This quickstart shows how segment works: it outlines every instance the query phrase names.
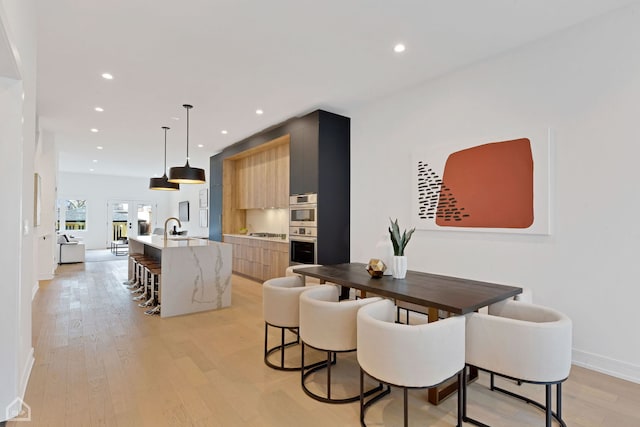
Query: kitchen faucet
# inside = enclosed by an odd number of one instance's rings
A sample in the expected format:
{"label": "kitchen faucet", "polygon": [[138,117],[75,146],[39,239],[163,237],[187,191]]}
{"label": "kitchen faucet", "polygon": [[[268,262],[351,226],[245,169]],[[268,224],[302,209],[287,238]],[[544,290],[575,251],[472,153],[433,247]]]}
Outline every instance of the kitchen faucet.
{"label": "kitchen faucet", "polygon": [[178,218],[174,217],[171,217],[167,218],[164,224],[164,243],[166,247],[167,235],[167,225],[170,220],[174,220],[177,221],[179,227],[181,227],[182,226],[180,221]]}

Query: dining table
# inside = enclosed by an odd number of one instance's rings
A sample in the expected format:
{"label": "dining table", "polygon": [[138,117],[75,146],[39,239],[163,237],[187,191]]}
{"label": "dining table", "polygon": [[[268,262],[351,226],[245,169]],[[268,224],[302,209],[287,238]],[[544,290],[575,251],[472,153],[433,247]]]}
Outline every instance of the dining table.
{"label": "dining table", "polygon": [[[344,290],[352,288],[359,290],[363,298],[369,293],[418,306],[423,307],[429,323],[437,321],[442,313],[448,315],[465,315],[497,302],[513,297],[522,292],[522,288],[470,279],[409,270],[404,279],[398,279],[391,276],[372,277],[367,270],[367,263],[352,262],[332,265],[312,266],[301,265],[292,270],[298,274],[319,279],[321,283],[331,282],[343,287],[342,295],[349,295]],[[449,381],[438,387],[431,388],[428,393],[428,401],[435,405],[457,390],[456,381]],[[471,382],[478,377],[477,369],[472,369],[468,377]]]}

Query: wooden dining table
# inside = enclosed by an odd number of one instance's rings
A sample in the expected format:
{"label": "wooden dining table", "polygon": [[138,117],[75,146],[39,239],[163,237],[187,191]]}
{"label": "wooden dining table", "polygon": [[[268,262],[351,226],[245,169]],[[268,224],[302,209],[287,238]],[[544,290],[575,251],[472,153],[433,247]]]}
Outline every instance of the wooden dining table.
{"label": "wooden dining table", "polygon": [[[522,292],[522,288],[462,278],[408,270],[405,279],[396,279],[391,276],[371,277],[367,270],[367,265],[363,263],[344,263],[342,264],[294,268],[294,273],[319,279],[321,283],[330,282],[340,285],[344,288],[352,288],[360,290],[363,298],[369,293],[399,301],[407,302],[424,308],[430,323],[438,320],[440,311],[455,315],[462,315],[473,312],[497,302],[510,298]],[[429,391],[429,402],[436,405],[447,396],[456,391],[456,381],[451,381]],[[473,370],[469,376],[470,380],[477,378],[477,370]]]}

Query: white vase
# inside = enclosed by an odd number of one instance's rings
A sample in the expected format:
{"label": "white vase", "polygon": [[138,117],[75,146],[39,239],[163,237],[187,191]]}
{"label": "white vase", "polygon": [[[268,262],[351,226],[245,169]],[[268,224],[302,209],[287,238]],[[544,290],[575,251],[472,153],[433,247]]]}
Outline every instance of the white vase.
{"label": "white vase", "polygon": [[407,260],[406,256],[394,256],[393,261],[393,278],[398,279],[404,279],[406,275],[407,269]]}
{"label": "white vase", "polygon": [[385,233],[377,243],[375,249],[376,253],[375,254],[377,258],[383,261],[386,267],[383,275],[392,275],[393,271],[393,261],[394,253],[393,246],[388,233]]}

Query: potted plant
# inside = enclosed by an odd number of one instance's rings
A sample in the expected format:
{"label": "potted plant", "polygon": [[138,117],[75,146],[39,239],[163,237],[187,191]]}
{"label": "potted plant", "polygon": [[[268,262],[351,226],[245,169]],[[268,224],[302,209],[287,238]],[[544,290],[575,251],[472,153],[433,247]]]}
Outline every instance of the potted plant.
{"label": "potted plant", "polygon": [[405,279],[407,268],[407,260],[404,254],[405,249],[411,237],[415,230],[415,228],[408,231],[405,229],[401,235],[397,219],[394,221],[390,219],[391,223],[391,227],[389,229],[390,236],[394,251],[393,277],[399,279]]}

